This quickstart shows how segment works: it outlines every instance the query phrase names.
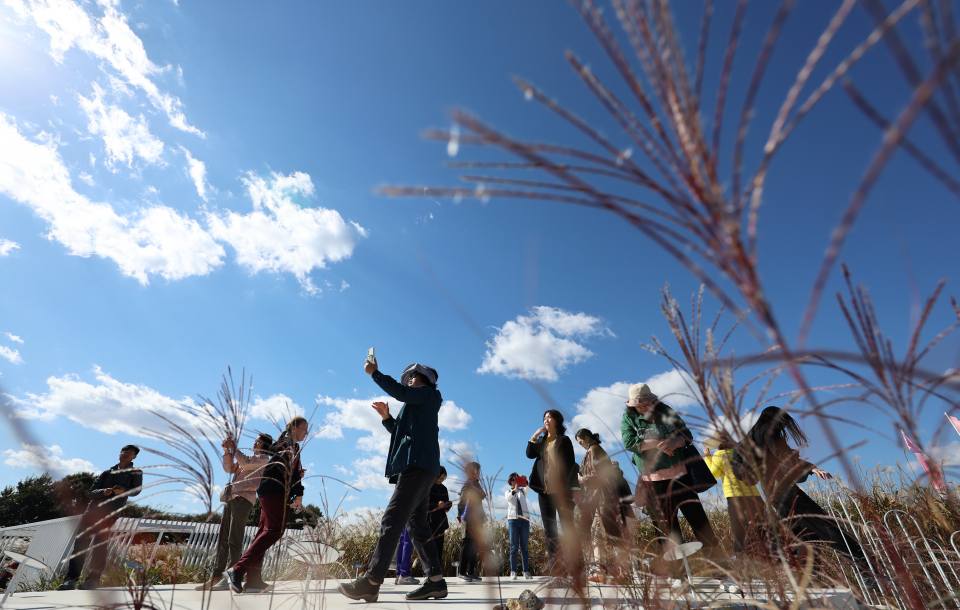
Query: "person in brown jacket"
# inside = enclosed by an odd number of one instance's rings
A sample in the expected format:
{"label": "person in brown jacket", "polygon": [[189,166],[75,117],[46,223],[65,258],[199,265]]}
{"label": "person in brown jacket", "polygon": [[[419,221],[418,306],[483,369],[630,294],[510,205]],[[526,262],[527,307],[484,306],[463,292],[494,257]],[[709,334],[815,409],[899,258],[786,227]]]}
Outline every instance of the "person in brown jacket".
{"label": "person in brown jacket", "polygon": [[[234,440],[226,438],[221,445],[224,451],[223,460],[223,471],[233,475],[233,480],[228,485],[218,536],[217,549],[211,574],[211,580],[197,587],[196,590],[227,590],[230,584],[221,576],[227,565],[231,565],[240,559],[243,549],[243,542],[247,521],[257,499],[256,493],[264,467],[270,461],[265,452],[273,443],[273,439],[269,434],[261,433],[253,444],[253,456],[248,456],[238,449]],[[260,574],[251,569],[246,585],[246,592],[255,592],[266,588]]]}
{"label": "person in brown jacket", "polygon": [[588,578],[595,582],[606,582],[605,571],[616,583],[624,580],[627,574],[623,554],[625,523],[625,515],[621,504],[616,475],[613,465],[607,453],[601,446],[599,436],[584,427],[576,433],[576,440],[586,451],[580,466],[579,478],[582,500],[579,506],[580,512],[579,527],[584,540],[590,540],[595,515],[599,514],[600,524],[605,535],[594,543],[600,548],[600,564],[595,573]]}

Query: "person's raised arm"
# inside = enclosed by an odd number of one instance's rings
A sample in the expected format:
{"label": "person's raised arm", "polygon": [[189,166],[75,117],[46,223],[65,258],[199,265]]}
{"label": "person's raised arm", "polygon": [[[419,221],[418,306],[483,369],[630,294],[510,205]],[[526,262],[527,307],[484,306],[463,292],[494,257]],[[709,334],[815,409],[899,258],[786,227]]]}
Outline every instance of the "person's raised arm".
{"label": "person's raised arm", "polygon": [[248,456],[239,450],[236,450],[235,455],[236,463],[235,470],[254,471],[262,468],[269,462],[269,458],[266,456],[258,456],[256,455]]}
{"label": "person's raised arm", "polygon": [[541,426],[533,435],[530,439],[526,448],[526,457],[529,459],[536,459],[541,457],[541,447],[538,440],[540,436],[546,433],[546,428]]}

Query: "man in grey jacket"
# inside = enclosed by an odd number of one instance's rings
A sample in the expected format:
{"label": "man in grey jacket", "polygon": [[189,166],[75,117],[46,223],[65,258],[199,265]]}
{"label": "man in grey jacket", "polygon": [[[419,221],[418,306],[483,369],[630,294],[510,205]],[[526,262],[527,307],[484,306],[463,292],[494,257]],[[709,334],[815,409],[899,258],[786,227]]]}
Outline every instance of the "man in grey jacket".
{"label": "man in grey jacket", "polygon": [[78,588],[89,590],[98,589],[100,577],[106,563],[110,530],[129,497],[138,495],[142,488],[142,471],[133,467],[133,461],[141,449],[133,445],[127,445],[122,448],[117,464],[101,473],[88,492],[89,503],[78,527],[78,532],[65,581],[57,590],[71,590],[77,588],[88,549],[92,549],[87,578]]}
{"label": "man in grey jacket", "polygon": [[[222,442],[224,471],[233,475],[233,479],[228,485],[227,500],[224,505],[218,537],[217,550],[211,574],[211,580],[197,587],[196,590],[227,590],[229,585],[221,575],[227,566],[236,563],[242,555],[245,530],[248,518],[257,499],[256,492],[265,466],[270,458],[265,452],[273,443],[273,438],[269,434],[261,433],[253,444],[253,456],[248,456],[238,449],[235,441],[227,439]],[[258,592],[267,588],[259,573],[254,574],[252,569],[247,578],[246,592]]]}

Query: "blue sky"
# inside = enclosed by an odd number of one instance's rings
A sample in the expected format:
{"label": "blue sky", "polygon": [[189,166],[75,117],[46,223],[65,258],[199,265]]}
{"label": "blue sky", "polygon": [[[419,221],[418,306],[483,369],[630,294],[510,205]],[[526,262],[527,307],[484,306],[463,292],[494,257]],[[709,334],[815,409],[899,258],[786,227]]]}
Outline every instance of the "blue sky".
{"label": "blue sky", "polygon": [[[329,495],[351,510],[384,505],[389,487],[381,476],[385,436],[368,404],[381,394],[361,369],[367,348],[375,345],[383,371],[396,376],[412,360],[436,366],[447,403],[441,417],[443,452],[475,452],[488,474],[530,470],[522,450],[546,406],[514,370],[538,379],[576,423],[618,428],[619,409],[628,384],[650,380],[661,395],[684,389],[668,362],[638,347],[655,335],[673,348],[658,302],[665,283],[683,304],[699,285],[680,265],[612,214],[551,203],[479,199],[387,198],[374,193],[382,184],[458,185],[446,146],[418,137],[426,127],[450,128],[449,111],[460,106],[515,136],[587,146],[581,136],[523,95],[509,79],[520,74],[628,146],[562,58],[571,48],[605,80],[615,76],[575,10],[565,3],[400,4],[264,3],[3,0],[0,11],[0,385],[39,447],[29,447],[4,427],[2,486],[49,467],[54,474],[113,465],[120,445],[147,443],[141,428],[160,425],[149,409],[175,414],[176,402],[214,395],[227,366],[253,374],[255,403],[249,429],[269,430],[289,406],[327,424],[305,451],[311,474],[351,480],[360,492],[328,482]],[[760,223],[760,271],[785,333],[793,338],[830,233],[879,143],[880,135],[839,90],[831,92],[796,132],[771,168]],[[959,261],[957,202],[908,157],[898,153],[871,196],[842,254],[858,281],[867,284],[883,325],[902,354],[916,304],[913,285],[926,295]],[[755,163],[779,104],[830,15],[826,7],[805,5],[790,19],[758,99],[746,163]],[[860,404],[835,406],[835,413],[879,431],[837,426],[844,441],[869,441],[856,451],[865,464],[891,464],[902,455],[890,423]],[[910,96],[883,48],[875,48],[850,74],[886,114],[894,115]],[[810,345],[853,349],[832,295],[842,284],[834,272]],[[869,21],[858,7],[822,63],[832,68],[869,32]],[[741,57],[755,57],[773,9],[758,3],[749,14]],[[730,14],[718,9],[704,90],[714,91]],[[957,438],[932,438],[945,408],[933,404],[922,424],[925,444],[951,458]],[[931,354],[927,366],[935,372],[958,366],[958,342],[951,338]],[[690,3],[677,6],[677,21],[689,44],[695,40],[700,11]],[[751,63],[738,62],[728,120],[736,118]],[[479,339],[429,276],[421,259],[489,339]],[[192,512],[200,506],[174,491],[149,501]],[[911,135],[937,155],[944,154],[928,124],[921,121]],[[740,330],[731,343],[737,354],[755,353],[760,345]],[[953,321],[944,302],[932,316],[928,338]],[[811,421],[813,461],[831,454]],[[502,157],[461,147],[455,160]],[[671,401],[695,416],[697,407],[678,395]],[[317,503],[321,482],[314,477],[306,500]]]}

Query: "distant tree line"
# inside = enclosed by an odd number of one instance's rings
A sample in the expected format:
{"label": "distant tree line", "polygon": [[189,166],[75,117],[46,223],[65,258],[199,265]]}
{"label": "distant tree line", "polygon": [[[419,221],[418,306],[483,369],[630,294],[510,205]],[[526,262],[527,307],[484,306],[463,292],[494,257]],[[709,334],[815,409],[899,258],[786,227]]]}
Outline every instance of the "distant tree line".
{"label": "distant tree line", "polygon": [[[82,514],[86,509],[89,502],[88,493],[97,477],[94,472],[82,472],[68,475],[57,481],[48,473],[28,477],[0,491],[0,528]],[[125,517],[178,521],[219,523],[221,516],[219,512],[210,513],[183,514],[171,512],[165,508],[133,503],[125,505],[120,514]],[[290,512],[288,527],[301,530],[304,525],[312,525],[324,515],[318,506],[307,503],[301,513]],[[260,515],[259,502],[249,516],[248,525],[257,525]]]}

